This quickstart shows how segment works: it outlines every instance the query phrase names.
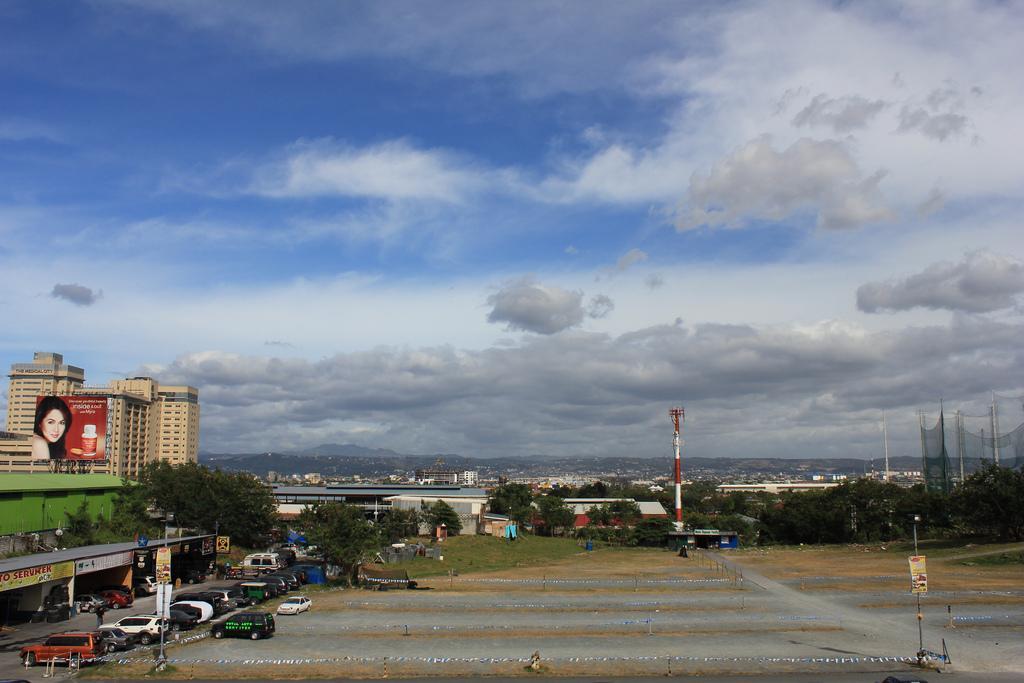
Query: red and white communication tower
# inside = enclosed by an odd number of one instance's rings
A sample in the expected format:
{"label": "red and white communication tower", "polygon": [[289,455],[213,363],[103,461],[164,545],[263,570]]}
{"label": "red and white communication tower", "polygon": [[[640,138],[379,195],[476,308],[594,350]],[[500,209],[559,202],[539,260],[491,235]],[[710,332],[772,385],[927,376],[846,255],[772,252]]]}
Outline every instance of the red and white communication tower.
{"label": "red and white communication tower", "polygon": [[684,409],[680,407],[674,407],[669,412],[674,424],[673,444],[675,463],[675,521],[682,523],[681,490],[681,463],[680,459],[681,439],[681,425],[684,420],[685,414]]}

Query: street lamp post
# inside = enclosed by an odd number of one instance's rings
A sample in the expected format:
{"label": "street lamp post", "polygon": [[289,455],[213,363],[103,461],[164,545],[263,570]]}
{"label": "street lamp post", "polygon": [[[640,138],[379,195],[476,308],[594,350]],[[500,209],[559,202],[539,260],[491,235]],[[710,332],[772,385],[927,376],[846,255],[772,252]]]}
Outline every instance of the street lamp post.
{"label": "street lamp post", "polygon": [[[160,640],[159,651],[157,659],[157,669],[161,671],[165,668],[167,661],[165,645],[166,643],[166,627],[168,623],[169,614],[165,608],[170,601],[166,599],[165,592],[171,590],[171,584],[163,584],[163,591],[158,590],[158,594],[159,603],[157,606],[156,613],[160,619],[159,625],[160,635]],[[168,547],[168,516],[165,511],[164,520],[164,547]]]}
{"label": "street lamp post", "polygon": [[[917,610],[917,616],[919,635],[919,652],[923,651],[923,635],[922,622],[923,618],[921,610],[921,605],[920,592],[916,592]],[[913,528],[914,550],[915,557],[919,555],[918,546],[917,524],[922,520],[920,515],[915,514],[912,516]]]}

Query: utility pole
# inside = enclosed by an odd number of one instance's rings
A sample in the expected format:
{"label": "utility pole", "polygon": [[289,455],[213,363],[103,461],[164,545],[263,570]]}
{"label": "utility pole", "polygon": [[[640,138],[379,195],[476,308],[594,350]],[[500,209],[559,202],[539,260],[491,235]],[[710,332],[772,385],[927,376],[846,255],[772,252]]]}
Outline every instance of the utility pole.
{"label": "utility pole", "polygon": [[[915,591],[917,606],[917,617],[919,633],[919,652],[923,650],[923,637],[922,622],[923,618],[921,610],[920,592]],[[914,551],[915,556],[919,556],[918,547],[917,524],[921,519],[920,515],[916,514],[912,516],[913,525]]]}

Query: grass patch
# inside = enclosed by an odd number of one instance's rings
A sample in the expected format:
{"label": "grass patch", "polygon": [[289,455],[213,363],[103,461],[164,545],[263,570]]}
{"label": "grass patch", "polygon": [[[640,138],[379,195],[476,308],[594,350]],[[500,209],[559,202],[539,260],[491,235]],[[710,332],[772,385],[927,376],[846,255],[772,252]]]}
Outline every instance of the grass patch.
{"label": "grass patch", "polygon": [[425,558],[416,558],[410,562],[400,565],[408,570],[411,578],[421,578],[446,575],[452,569],[460,573],[498,571],[519,567],[540,566],[584,552],[575,539],[542,537],[524,534],[514,541],[479,535],[452,536],[441,544],[443,560],[439,561]]}
{"label": "grass patch", "polygon": [[1024,551],[1008,552],[995,555],[979,556],[959,563],[965,566],[995,566],[1018,565],[1024,564]]}

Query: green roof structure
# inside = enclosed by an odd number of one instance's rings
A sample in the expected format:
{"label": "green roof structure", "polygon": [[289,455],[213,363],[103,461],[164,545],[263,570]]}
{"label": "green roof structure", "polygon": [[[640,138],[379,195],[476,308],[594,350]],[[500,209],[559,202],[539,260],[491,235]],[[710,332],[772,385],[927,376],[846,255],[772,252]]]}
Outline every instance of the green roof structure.
{"label": "green roof structure", "polygon": [[120,488],[123,480],[113,475],[101,474],[0,473],[0,492],[60,491]]}

